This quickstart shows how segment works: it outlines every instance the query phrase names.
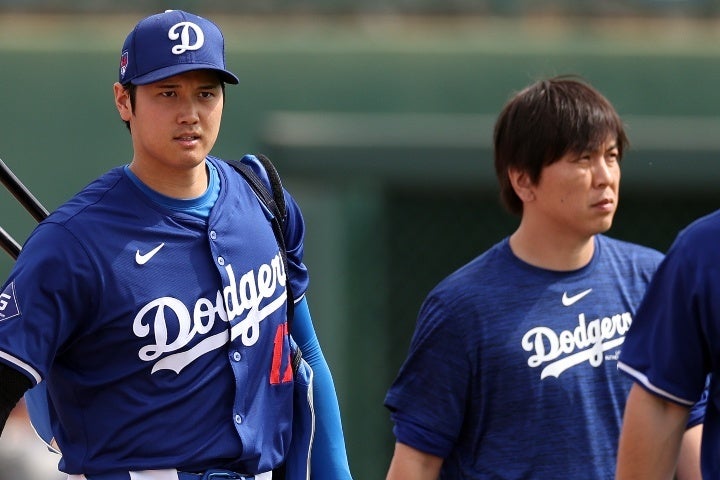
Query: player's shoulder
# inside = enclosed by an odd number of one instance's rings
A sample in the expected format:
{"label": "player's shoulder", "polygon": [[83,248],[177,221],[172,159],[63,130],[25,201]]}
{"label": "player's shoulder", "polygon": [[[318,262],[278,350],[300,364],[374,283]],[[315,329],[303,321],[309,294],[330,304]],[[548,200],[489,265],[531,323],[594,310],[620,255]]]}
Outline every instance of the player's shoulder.
{"label": "player's shoulder", "polygon": [[713,244],[717,242],[717,239],[720,234],[720,209],[698,218],[693,221],[679,232],[677,239],[681,241],[702,247],[708,244]]}
{"label": "player's shoulder", "polygon": [[[258,157],[252,154],[246,154],[238,160],[242,163],[250,167],[253,172],[261,179],[268,189],[270,189],[270,182],[268,173],[265,167]],[[222,172],[225,174],[226,178],[237,178],[239,177],[228,161],[214,156],[208,156],[207,159]]]}
{"label": "player's shoulder", "polygon": [[720,266],[720,251],[716,248],[718,236],[720,238],[720,210],[715,211],[700,217],[693,221],[679,232],[669,250],[667,255],[676,258],[682,258],[688,265],[703,266],[703,268],[710,266]]}
{"label": "player's shoulder", "polygon": [[483,285],[487,286],[499,277],[504,277],[497,273],[502,272],[506,275],[511,275],[513,260],[506,237],[505,238],[452,271],[438,282],[431,293],[437,294],[441,292],[445,295],[453,296],[462,295],[468,286]]}
{"label": "player's shoulder", "polygon": [[84,248],[85,239],[97,237],[98,224],[106,219],[108,209],[117,210],[119,205],[126,211],[133,209],[128,202],[129,196],[125,193],[120,193],[114,206],[108,206],[106,200],[108,191],[112,190],[123,178],[122,166],[111,170],[94,180],[57,208],[32,231],[26,242],[24,249],[31,253],[37,264],[50,258],[66,255],[71,250],[78,252]]}
{"label": "player's shoulder", "polygon": [[[66,223],[77,216],[92,210],[92,207],[102,204],[103,200],[107,198],[107,193],[117,187],[125,177],[123,171],[123,167],[116,167],[95,179],[84,187],[54,211],[50,215],[44,222]],[[119,194],[126,202],[128,197],[124,194]]]}

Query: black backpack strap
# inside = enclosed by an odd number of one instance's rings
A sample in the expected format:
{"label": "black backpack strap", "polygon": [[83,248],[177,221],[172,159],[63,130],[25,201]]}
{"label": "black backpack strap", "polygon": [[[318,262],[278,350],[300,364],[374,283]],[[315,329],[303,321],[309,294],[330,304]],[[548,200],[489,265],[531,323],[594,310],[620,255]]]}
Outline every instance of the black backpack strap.
{"label": "black backpack strap", "polygon": [[273,198],[277,207],[283,226],[287,216],[287,211],[283,189],[279,174],[269,158],[262,154],[257,154],[256,157],[262,164],[268,176],[272,192]]}
{"label": "black backpack strap", "polygon": [[239,160],[226,160],[241,174],[273,216],[272,223],[272,228],[279,246],[284,269],[286,274],[287,312],[287,320],[289,328],[294,314],[294,298],[291,287],[284,234],[284,227],[287,215],[286,207],[282,185],[277,170],[267,157],[263,155],[256,155],[267,172],[272,192],[268,191],[266,183],[254,172],[250,166]]}

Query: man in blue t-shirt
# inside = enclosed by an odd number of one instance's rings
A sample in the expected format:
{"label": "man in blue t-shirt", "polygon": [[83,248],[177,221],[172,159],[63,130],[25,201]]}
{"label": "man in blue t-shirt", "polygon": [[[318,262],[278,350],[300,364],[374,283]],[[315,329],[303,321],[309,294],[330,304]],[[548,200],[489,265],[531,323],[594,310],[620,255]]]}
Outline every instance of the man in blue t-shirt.
{"label": "man in blue t-shirt", "polygon": [[[637,307],[662,256],[658,251],[606,237],[618,205],[621,160],[628,143],[622,122],[612,105],[597,90],[576,77],[558,77],[536,82],[512,97],[499,116],[494,131],[495,166],[504,205],[521,219],[518,228],[506,238],[440,282],[429,294],[422,305],[407,359],[384,400],[391,413],[397,441],[387,480],[460,479],[610,479],[614,476],[616,452],[624,404],[631,382],[617,372],[617,360]],[[685,450],[689,460],[678,473],[689,479],[699,463],[696,435]]]}

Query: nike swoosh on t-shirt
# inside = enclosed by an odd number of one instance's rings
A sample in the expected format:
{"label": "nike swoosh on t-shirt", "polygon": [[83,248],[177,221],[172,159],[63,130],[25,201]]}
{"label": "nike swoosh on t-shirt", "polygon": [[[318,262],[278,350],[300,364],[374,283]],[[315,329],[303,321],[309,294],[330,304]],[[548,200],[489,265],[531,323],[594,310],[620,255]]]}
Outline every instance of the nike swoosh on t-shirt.
{"label": "nike swoosh on t-shirt", "polygon": [[568,296],[567,292],[563,292],[562,303],[565,306],[570,306],[572,305],[584,297],[592,291],[592,288],[591,288],[572,296]]}

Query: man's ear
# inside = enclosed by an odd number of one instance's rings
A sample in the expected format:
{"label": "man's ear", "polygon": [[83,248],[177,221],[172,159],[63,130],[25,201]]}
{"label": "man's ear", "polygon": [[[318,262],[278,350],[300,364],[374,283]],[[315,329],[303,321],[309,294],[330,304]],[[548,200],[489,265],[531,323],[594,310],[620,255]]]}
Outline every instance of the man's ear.
{"label": "man's ear", "polygon": [[130,97],[128,90],[122,86],[118,81],[113,86],[115,101],[116,108],[117,108],[121,118],[124,121],[130,121],[132,114],[132,108],[131,104]]}
{"label": "man's ear", "polygon": [[517,196],[525,203],[533,201],[535,198],[535,186],[527,172],[516,169],[508,169],[508,176],[511,184]]}

